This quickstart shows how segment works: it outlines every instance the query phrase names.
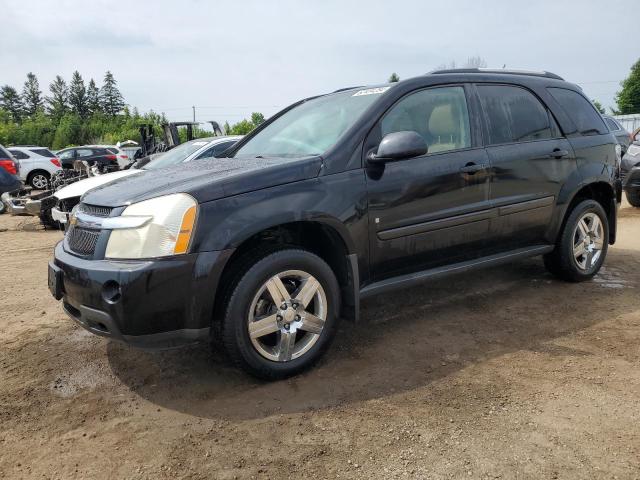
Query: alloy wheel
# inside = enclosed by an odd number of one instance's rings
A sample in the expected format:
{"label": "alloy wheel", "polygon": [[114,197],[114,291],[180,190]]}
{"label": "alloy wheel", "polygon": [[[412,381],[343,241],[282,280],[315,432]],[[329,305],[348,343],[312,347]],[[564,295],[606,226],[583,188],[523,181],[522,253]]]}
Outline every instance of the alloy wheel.
{"label": "alloy wheel", "polygon": [[254,297],[249,310],[247,325],[249,336],[256,351],[263,357],[275,362],[287,362],[300,357],[310,350],[320,337],[327,317],[328,308],[326,294],[320,282],[309,273],[299,270],[287,270],[273,276],[263,283]]}
{"label": "alloy wheel", "polygon": [[602,222],[597,214],[589,212],[582,216],[575,227],[573,237],[573,256],[578,267],[582,270],[589,270],[596,264],[600,258],[604,244],[604,230]]}
{"label": "alloy wheel", "polygon": [[36,174],[32,179],[32,184],[35,188],[39,190],[43,190],[47,188],[48,184],[48,180],[46,176],[42,174]]}

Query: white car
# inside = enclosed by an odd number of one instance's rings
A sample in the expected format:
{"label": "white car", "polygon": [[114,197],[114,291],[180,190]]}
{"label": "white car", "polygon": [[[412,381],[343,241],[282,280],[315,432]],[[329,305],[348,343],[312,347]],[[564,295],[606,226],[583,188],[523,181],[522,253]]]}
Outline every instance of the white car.
{"label": "white car", "polygon": [[93,188],[113,182],[125,177],[142,174],[147,170],[157,169],[191,161],[216,157],[240,140],[243,136],[221,136],[196,139],[179,145],[168,151],[160,154],[148,163],[142,166],[96,176],[85,179],[62,188],[54,193],[56,205],[52,210],[53,219],[63,224],[67,222],[67,218],[73,207],[79,203],[80,197]]}
{"label": "white car", "polygon": [[61,169],[61,164],[59,159],[46,147],[32,146],[12,146],[7,149],[19,163],[19,172],[21,180],[35,189],[40,190],[48,189],[49,184],[49,180],[54,173]]}

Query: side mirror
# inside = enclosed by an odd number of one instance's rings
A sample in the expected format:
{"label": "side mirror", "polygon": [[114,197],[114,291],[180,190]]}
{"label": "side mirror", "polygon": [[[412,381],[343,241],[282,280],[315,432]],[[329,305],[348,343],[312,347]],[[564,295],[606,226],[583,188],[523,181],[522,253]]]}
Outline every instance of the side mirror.
{"label": "side mirror", "polygon": [[389,161],[393,161],[411,158],[423,155],[427,153],[428,149],[427,145],[422,136],[414,131],[402,131],[386,134],[382,140],[376,152],[369,155],[368,162],[372,164],[381,164]]}

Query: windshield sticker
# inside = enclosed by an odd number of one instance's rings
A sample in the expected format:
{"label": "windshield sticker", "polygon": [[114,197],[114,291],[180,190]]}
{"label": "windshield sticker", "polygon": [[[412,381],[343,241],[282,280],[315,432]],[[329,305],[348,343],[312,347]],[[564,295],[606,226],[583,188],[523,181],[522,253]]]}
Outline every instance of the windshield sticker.
{"label": "windshield sticker", "polygon": [[351,96],[357,96],[370,95],[381,94],[388,90],[391,86],[388,86],[384,87],[379,87],[360,90]]}

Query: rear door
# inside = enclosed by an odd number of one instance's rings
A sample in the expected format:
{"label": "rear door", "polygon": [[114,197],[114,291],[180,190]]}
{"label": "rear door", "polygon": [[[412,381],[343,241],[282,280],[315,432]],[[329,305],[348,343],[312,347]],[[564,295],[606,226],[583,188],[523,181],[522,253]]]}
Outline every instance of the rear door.
{"label": "rear door", "polygon": [[425,139],[429,150],[426,155],[388,163],[381,166],[366,166],[372,274],[376,280],[421,270],[481,255],[489,229],[489,199],[488,162],[486,153],[477,139],[467,94],[462,84],[424,89],[408,94],[397,102],[381,119],[365,141],[365,156],[379,145],[381,139],[387,134],[400,131],[415,131]]}
{"label": "rear door", "polygon": [[504,251],[528,246],[548,243],[548,233],[557,197],[566,179],[576,171],[576,162],[571,145],[563,136],[552,114],[533,92],[520,86],[496,84],[478,84],[476,88],[483,112],[486,150],[490,160],[491,172],[490,200],[497,213],[491,222],[491,233],[494,251]]}

